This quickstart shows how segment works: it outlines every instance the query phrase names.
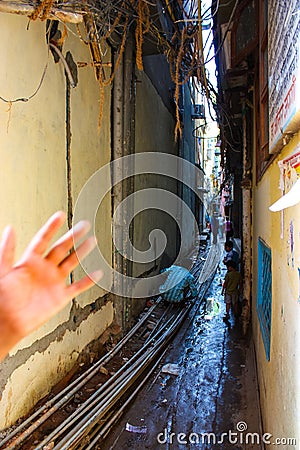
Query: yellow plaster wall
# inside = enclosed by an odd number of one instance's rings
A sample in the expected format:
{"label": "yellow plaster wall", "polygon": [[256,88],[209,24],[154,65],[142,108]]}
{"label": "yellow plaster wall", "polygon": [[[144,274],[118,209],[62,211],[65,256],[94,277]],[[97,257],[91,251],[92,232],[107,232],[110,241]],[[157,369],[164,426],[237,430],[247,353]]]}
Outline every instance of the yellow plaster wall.
{"label": "yellow plaster wall", "polygon": [[[46,46],[46,22],[29,22],[27,17],[0,13],[0,97],[9,100],[30,97],[37,92],[29,101],[8,103],[0,100],[0,131],[1,181],[0,200],[1,204],[0,229],[10,222],[17,230],[17,257],[21,254],[31,237],[52,213],[60,209],[67,211],[68,203],[66,157],[66,80],[62,62],[55,63]],[[110,301],[101,311],[92,313],[79,327],[78,331],[70,331],[67,323],[70,318],[71,304],[42,327],[23,340],[11,352],[11,357],[18,358],[17,351],[30,348],[32,344],[38,345],[39,340],[48,342],[48,351],[38,352],[31,356],[28,362],[12,372],[0,402],[0,426],[8,425],[26,410],[50,388],[50,384],[54,383],[69,370],[82,349],[109,326],[113,319],[112,305]],[[98,132],[99,104],[99,87],[92,68],[78,69],[78,84],[70,93],[71,138],[70,143],[71,165],[71,186],[73,207],[83,185],[95,171],[110,161],[110,93],[107,89],[102,122],[101,133]],[[107,259],[111,261],[111,207],[109,195],[103,204],[101,221],[96,225],[96,233]],[[90,62],[88,47],[79,40],[74,25],[69,25],[62,52],[65,56],[70,51],[75,62],[81,61]],[[106,293],[97,286],[77,298],[76,302],[83,307]],[[55,331],[59,325],[65,326],[64,339],[51,341],[50,334],[55,337]],[[79,268],[75,273],[75,280],[84,274]],[[60,369],[56,376],[56,367],[58,361]],[[9,369],[10,359],[5,364]],[[84,334],[79,330],[85,327]],[[60,234],[66,231],[66,225]]]}
{"label": "yellow plaster wall", "polygon": [[18,256],[36,229],[57,209],[66,209],[65,156],[64,120],[65,116],[64,93],[64,81],[61,75],[61,68],[50,61],[45,43],[45,23],[31,23],[27,32],[28,19],[19,16],[0,14],[0,59],[1,63],[0,76],[0,96],[8,100],[27,98],[34,94],[39,85],[45,68],[48,63],[43,83],[36,95],[27,102],[15,102],[10,104],[0,101],[0,118],[1,186],[0,197],[1,205],[0,224],[1,230],[9,222],[18,230]]}
{"label": "yellow plaster wall", "polygon": [[[111,86],[105,87],[105,99],[102,114],[101,126],[98,128],[100,112],[99,100],[100,92],[98,81],[96,81],[94,70],[90,68],[78,68],[78,86],[71,90],[71,121],[72,125],[71,132],[71,169],[73,209],[76,209],[76,202],[82,190],[96,172],[111,161],[110,136],[111,125],[110,120],[110,93]],[[91,220],[95,219],[95,232],[101,247],[101,251],[109,264],[111,265],[112,246],[111,235],[111,197],[109,193],[99,205],[100,209],[95,210],[95,215]],[[75,61],[89,61],[89,55],[85,45],[79,44],[77,36],[69,35],[65,52],[69,47]],[[78,297],[77,301],[82,307],[90,303],[92,299],[102,296],[107,292],[96,286]],[[75,279],[83,277],[85,272],[79,267],[75,272]],[[102,174],[99,180],[105,186],[110,186],[110,179],[104,179]],[[110,51],[106,49],[103,61],[110,60]],[[101,269],[96,262],[92,266],[92,271]],[[93,193],[97,198],[97,192]]]}
{"label": "yellow plaster wall", "polygon": [[[300,330],[299,274],[298,269],[300,265],[300,204],[286,209],[282,212],[272,212],[267,208],[280,198],[278,161],[287,157],[298,149],[300,138],[299,133],[283,150],[279,156],[272,164],[254,190],[253,207],[253,324],[256,346],[257,360],[264,431],[272,434],[274,438],[297,438],[299,443],[300,433],[300,360],[299,354]],[[271,249],[272,253],[272,323],[270,361],[266,360],[265,352],[256,311],[257,283],[257,243],[260,236]],[[292,223],[293,228],[294,250],[294,264],[292,263],[291,240],[290,228]],[[287,448],[285,445],[278,448]]]}

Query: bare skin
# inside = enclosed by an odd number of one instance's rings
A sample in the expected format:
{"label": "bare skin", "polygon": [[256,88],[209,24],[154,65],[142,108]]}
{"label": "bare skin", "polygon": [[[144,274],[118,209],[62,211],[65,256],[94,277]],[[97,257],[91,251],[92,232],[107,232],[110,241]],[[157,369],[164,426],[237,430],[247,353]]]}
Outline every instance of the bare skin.
{"label": "bare skin", "polygon": [[[26,249],[20,260],[14,265],[15,241],[15,232],[10,226],[5,228],[0,245],[0,333],[1,337],[0,352],[0,360],[4,358],[13,346],[17,344],[20,340],[49,320],[53,316],[67,305],[70,300],[91,287],[101,278],[102,272],[98,271],[84,277],[80,280],[68,285],[66,283],[67,276],[95,246],[96,242],[94,237],[85,237],[90,227],[88,222],[81,221],[54,243],[48,251],[52,238],[65,222],[65,214],[60,211],[52,216],[36,234]],[[72,251],[74,243],[83,240],[76,252]]]}
{"label": "bare skin", "polygon": [[[238,315],[238,304],[237,302],[234,306],[230,303],[226,303],[226,319],[230,319],[229,318],[231,308],[232,307],[235,317],[239,316]],[[221,295],[225,295],[227,284],[225,280],[222,287],[222,290]],[[228,271],[232,272],[237,270],[233,267],[227,264]],[[240,293],[242,288],[242,284],[240,281],[238,288],[238,292]]]}

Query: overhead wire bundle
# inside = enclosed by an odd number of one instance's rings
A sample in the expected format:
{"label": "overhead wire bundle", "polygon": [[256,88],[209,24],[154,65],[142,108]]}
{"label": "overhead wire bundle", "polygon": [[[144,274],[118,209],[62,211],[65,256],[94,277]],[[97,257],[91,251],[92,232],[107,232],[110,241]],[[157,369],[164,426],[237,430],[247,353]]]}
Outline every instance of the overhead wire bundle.
{"label": "overhead wire bundle", "polygon": [[[74,34],[74,28],[69,25],[74,22],[77,35],[83,43],[89,45],[91,60],[100,89],[100,102],[99,125],[100,127],[104,100],[104,89],[113,82],[115,73],[118,68],[124,52],[128,35],[130,31],[135,39],[135,55],[137,68],[143,71],[143,50],[145,42],[150,42],[156,46],[158,52],[165,55],[170,65],[170,73],[175,86],[174,95],[176,114],[175,137],[180,137],[182,132],[179,102],[181,88],[189,79],[194,79],[207,98],[209,103],[215,105],[216,92],[209,81],[205,67],[204,48],[202,33],[202,25],[204,21],[209,21],[212,17],[210,7],[201,14],[201,0],[114,0],[109,2],[101,0],[72,0],[68,1],[56,0],[22,0],[16,4],[6,0],[0,4],[0,11],[22,14],[26,14],[31,21],[38,20],[62,23],[63,29],[58,39],[47,39],[51,52],[56,54],[66,66],[61,50],[68,33]],[[105,57],[112,46],[117,56],[114,64],[108,64]],[[25,99],[9,100],[1,99],[10,103],[16,101],[23,101]],[[72,87],[72,77],[70,77]]]}

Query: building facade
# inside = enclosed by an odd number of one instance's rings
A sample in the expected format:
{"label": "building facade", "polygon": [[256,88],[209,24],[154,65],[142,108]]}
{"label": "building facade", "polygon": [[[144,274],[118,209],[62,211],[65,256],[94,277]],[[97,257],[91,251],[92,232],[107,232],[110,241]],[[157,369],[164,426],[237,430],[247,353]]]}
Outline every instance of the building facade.
{"label": "building facade", "polygon": [[[299,164],[300,137],[299,102],[300,75],[299,70],[299,1],[279,2],[267,0],[254,1],[236,1],[232,7],[220,5],[215,17],[214,32],[217,55],[219,87],[219,104],[222,140],[222,149],[225,173],[233,173],[232,188],[235,193],[233,207],[241,225],[238,237],[242,239],[244,291],[244,308],[243,312],[244,328],[252,331],[255,346],[263,426],[264,432],[271,433],[273,437],[299,439],[300,389],[299,378],[300,362],[298,349],[300,341],[299,326],[300,311],[299,298],[300,225]],[[294,440],[289,448],[297,448]],[[217,2],[213,2],[213,8],[218,8]]]}

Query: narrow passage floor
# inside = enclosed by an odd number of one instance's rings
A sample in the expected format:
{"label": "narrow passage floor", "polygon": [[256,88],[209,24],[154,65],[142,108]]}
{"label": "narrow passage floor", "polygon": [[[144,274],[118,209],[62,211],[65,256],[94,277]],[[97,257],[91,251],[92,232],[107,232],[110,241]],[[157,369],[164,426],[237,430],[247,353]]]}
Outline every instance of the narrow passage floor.
{"label": "narrow passage floor", "polygon": [[205,298],[212,298],[220,304],[219,312],[209,320],[206,313],[206,302],[202,303],[196,311],[192,310],[186,322],[176,336],[155,373],[106,439],[101,445],[101,449],[123,450],[129,448],[136,450],[143,449],[229,449],[233,450],[246,449],[255,450],[263,448],[260,442],[262,434],[253,344],[251,335],[243,336],[240,324],[231,317],[230,324],[223,323],[223,317],[225,310],[221,293],[221,281],[226,274],[221,262],[221,270],[217,271]]}

